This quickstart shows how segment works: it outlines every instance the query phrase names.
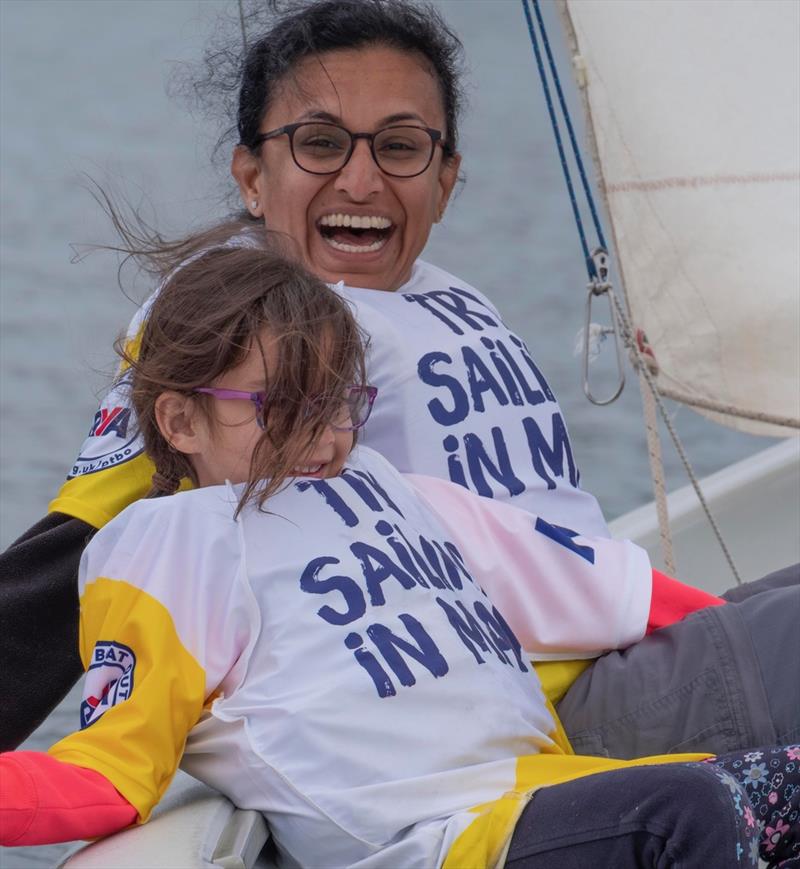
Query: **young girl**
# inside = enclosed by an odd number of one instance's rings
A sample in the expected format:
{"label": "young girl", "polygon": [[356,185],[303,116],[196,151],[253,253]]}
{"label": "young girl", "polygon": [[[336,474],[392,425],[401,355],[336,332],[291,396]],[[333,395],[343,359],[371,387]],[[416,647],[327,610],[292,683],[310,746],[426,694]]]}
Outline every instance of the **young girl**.
{"label": "young girl", "polygon": [[[280,853],[290,865],[379,867],[606,866],[755,867],[759,843],[772,866],[797,854],[800,747],[761,750],[704,763],[700,754],[627,761],[573,755],[528,659],[588,656],[636,642],[647,631],[716,600],[651,572],[645,553],[628,542],[588,538],[442,480],[402,476],[376,452],[353,444],[377,396],[365,380],[362,340],[346,303],[318,280],[266,250],[222,246],[201,252],[170,276],[149,312],[137,358],[124,349],[134,408],[155,470],[152,495],[169,495],[188,477],[198,489],[135,503],[97,533],[81,563],[81,653],[87,670],[80,729],[42,754],[23,752],[0,755],[2,844],[31,844],[105,835],[148,818],[179,764],[244,807],[265,812]],[[664,597],[683,609],[661,610]]]}

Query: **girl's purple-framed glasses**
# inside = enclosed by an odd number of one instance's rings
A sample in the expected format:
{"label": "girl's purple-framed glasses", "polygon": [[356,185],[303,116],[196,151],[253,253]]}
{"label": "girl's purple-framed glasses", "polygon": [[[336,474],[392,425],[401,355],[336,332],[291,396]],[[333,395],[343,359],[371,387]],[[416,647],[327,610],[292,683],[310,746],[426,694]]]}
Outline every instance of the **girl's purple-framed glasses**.
{"label": "girl's purple-framed glasses", "polygon": [[[349,386],[345,390],[342,400],[342,415],[331,421],[331,427],[337,431],[353,431],[362,427],[368,420],[378,392],[377,386]],[[257,425],[264,430],[264,412],[267,402],[267,391],[252,392],[216,387],[197,387],[191,392],[210,395],[220,400],[249,400],[255,405]],[[323,399],[315,399],[307,404],[308,410]],[[346,416],[350,421],[350,425],[339,422]]]}

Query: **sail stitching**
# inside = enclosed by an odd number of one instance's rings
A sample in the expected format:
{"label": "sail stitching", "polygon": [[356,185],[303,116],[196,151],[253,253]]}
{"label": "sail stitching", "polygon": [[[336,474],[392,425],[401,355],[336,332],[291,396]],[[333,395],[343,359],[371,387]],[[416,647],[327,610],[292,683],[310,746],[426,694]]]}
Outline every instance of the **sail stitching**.
{"label": "sail stitching", "polygon": [[686,188],[695,188],[719,186],[732,186],[748,184],[761,184],[800,181],[800,172],[780,172],[776,173],[758,173],[675,177],[647,180],[632,180],[609,183],[604,183],[604,189],[607,194],[614,194],[624,192],[636,192]]}

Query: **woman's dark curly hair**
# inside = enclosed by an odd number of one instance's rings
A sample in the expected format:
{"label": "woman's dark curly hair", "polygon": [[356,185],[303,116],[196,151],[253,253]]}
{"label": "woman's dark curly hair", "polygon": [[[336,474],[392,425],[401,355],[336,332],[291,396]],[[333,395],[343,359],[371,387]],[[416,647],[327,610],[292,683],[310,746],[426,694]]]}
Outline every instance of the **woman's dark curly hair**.
{"label": "woman's dark curly hair", "polygon": [[[326,52],[382,45],[417,54],[426,60],[440,87],[446,125],[443,153],[446,159],[453,157],[457,151],[458,125],[463,99],[461,82],[463,46],[433,5],[415,0],[242,0],[240,20],[220,29],[204,55],[204,73],[191,82],[194,99],[211,112],[221,100],[227,103],[229,113],[235,116],[235,127],[224,134],[216,146],[218,152],[231,135],[238,135],[239,144],[254,149],[262,120],[270,107],[279,86],[303,59]],[[238,98],[236,109],[229,103]]]}
{"label": "woman's dark curly hair", "polygon": [[440,86],[446,121],[444,155],[451,158],[457,151],[458,119],[461,97],[457,71],[462,45],[432,6],[413,3],[408,0],[314,0],[273,5],[286,9],[272,29],[248,44],[242,66],[237,123],[240,143],[251,148],[256,139],[261,122],[269,107],[277,84],[304,58],[326,52],[379,44],[422,55],[429,63]]}

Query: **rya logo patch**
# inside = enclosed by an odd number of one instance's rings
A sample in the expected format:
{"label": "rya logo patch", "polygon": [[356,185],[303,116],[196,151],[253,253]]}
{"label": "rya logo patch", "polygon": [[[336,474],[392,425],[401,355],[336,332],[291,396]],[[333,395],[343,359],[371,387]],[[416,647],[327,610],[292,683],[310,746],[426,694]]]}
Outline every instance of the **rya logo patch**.
{"label": "rya logo patch", "polygon": [[83,697],[80,714],[82,729],[94,723],[110,708],[128,699],[133,690],[136,659],[134,653],[128,646],[110,641],[98,641],[94,648],[90,665],[85,678]]}
{"label": "rya logo patch", "polygon": [[130,406],[130,374],[128,373],[119,380],[105,398],[95,415],[91,428],[68,477],[69,479],[96,472],[119,465],[130,460],[142,452],[143,446],[134,415]]}
{"label": "rya logo patch", "polygon": [[97,411],[91,428],[88,437],[99,437],[105,434],[114,434],[120,438],[126,438],[128,426],[131,414],[131,408],[118,406],[109,408],[102,407]]}

